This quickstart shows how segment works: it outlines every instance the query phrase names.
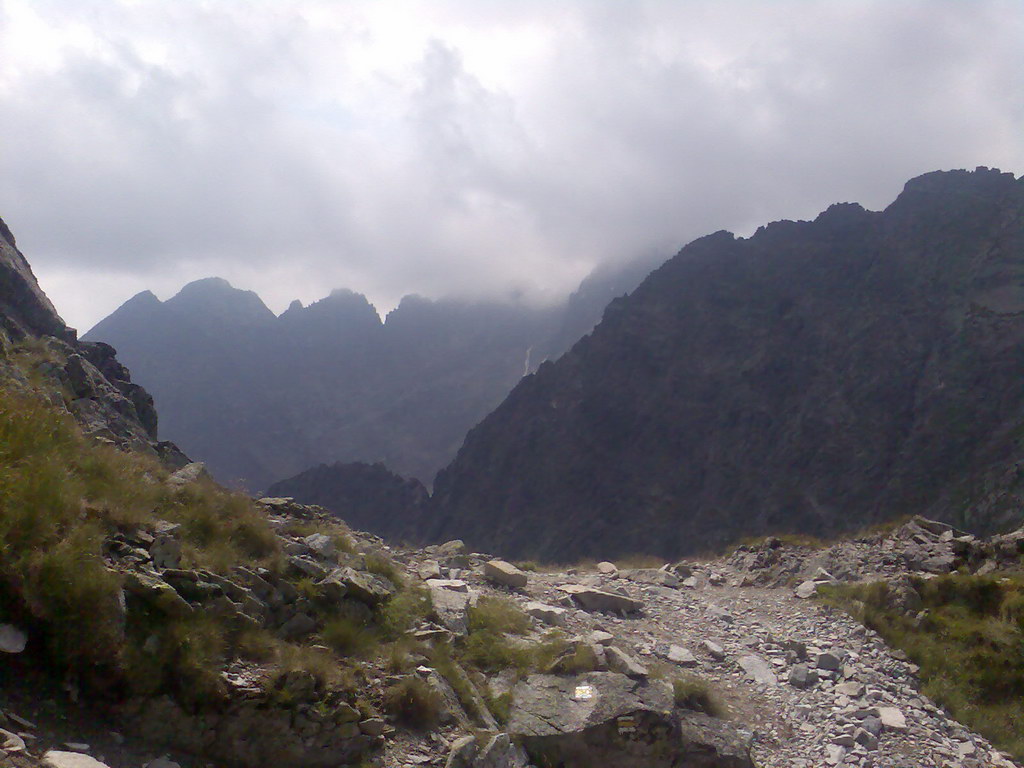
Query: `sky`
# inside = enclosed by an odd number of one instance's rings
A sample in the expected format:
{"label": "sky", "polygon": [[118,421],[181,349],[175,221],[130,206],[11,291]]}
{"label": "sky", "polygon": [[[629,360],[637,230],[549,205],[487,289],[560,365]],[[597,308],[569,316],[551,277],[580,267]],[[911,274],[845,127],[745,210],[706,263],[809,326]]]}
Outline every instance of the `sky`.
{"label": "sky", "polygon": [[309,303],[342,286],[364,293],[384,312],[406,293],[547,303],[561,300],[591,269],[661,253],[666,259],[692,238],[724,228],[745,236],[768,220],[810,218],[833,202],[855,201],[876,210],[891,202],[907,179],[928,171],[986,165],[1024,174],[1024,2],[1020,0],[761,0],[124,0],[0,0],[0,212],[66,322],[84,331],[142,289],[167,299],[189,280],[215,275],[258,293],[277,312],[297,298]]}

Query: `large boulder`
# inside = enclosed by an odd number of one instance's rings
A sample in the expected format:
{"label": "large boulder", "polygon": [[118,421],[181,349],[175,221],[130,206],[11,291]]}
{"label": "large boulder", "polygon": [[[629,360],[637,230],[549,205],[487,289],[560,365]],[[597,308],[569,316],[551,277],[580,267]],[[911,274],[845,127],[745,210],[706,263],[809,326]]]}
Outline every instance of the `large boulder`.
{"label": "large boulder", "polygon": [[559,587],[560,590],[568,594],[583,608],[588,611],[597,611],[617,613],[633,613],[642,610],[643,603],[627,596],[577,584],[567,584]]}
{"label": "large boulder", "polygon": [[486,579],[494,583],[517,589],[524,588],[528,582],[527,574],[515,566],[503,560],[495,559],[485,563],[483,567],[483,574]]}
{"label": "large boulder", "polygon": [[364,571],[358,571],[349,567],[341,567],[331,572],[324,580],[324,585],[336,585],[344,587],[346,594],[372,607],[389,599],[397,590],[394,584],[384,576]]}
{"label": "large boulder", "polygon": [[432,616],[445,628],[459,635],[465,635],[468,631],[468,609],[474,596],[468,589],[468,585],[463,580],[439,579],[431,579],[426,582],[429,592],[432,608]]}
{"label": "large boulder", "polygon": [[622,768],[753,768],[749,752],[749,738],[727,723],[693,712],[680,712],[674,709],[671,687],[660,681],[638,681],[617,673],[594,672],[575,677],[532,675],[513,688],[508,734],[523,746],[535,764],[577,768],[610,765]]}

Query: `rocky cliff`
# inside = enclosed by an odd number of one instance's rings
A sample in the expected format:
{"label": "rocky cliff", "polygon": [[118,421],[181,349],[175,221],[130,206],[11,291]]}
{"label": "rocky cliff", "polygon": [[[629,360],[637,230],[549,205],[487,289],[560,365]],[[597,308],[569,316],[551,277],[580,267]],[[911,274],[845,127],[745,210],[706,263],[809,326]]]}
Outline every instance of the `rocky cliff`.
{"label": "rocky cliff", "polygon": [[647,278],[631,296],[612,302],[599,326],[561,358],[522,380],[500,407],[470,432],[456,460],[435,479],[435,539],[459,535],[476,546],[512,555],[564,560],[601,553],[656,552],[666,555],[712,549],[739,537],[774,531],[827,534],[918,511],[980,532],[1003,528],[1021,520],[1024,409],[1024,182],[997,170],[972,171],[936,172],[914,179],[884,212],[870,212],[855,204],[834,205],[812,222],[777,221],[744,240],[724,231],[696,240]]}
{"label": "rocky cliff", "polygon": [[56,406],[72,414],[87,434],[125,448],[155,455],[174,466],[182,466],[188,459],[171,443],[157,440],[157,417],[152,398],[146,390],[132,382],[129,372],[117,359],[113,348],[103,343],[78,341],[76,331],[67,327],[39,286],[26,259],[18,249],[13,235],[5,223],[0,219],[0,379],[4,387],[16,389],[43,389]]}

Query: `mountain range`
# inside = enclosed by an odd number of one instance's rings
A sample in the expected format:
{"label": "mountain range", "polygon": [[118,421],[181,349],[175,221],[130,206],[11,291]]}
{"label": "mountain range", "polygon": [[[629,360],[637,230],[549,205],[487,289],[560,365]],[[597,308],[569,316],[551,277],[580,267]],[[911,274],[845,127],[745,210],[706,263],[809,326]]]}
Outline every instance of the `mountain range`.
{"label": "mountain range", "polygon": [[237,289],[221,278],[206,278],[189,284],[163,303],[148,291],[136,295],[84,335],[84,339],[109,343],[159,402],[164,433],[206,464],[213,475],[225,483],[255,490],[325,462],[382,462],[396,472],[430,484],[436,471],[453,458],[468,429],[496,407],[516,382],[543,360],[558,355],[596,323],[607,300],[633,288],[654,265],[647,259],[592,274],[563,305],[547,308],[407,296],[382,320],[364,295],[341,289],[306,307],[297,301],[277,317],[254,292]]}

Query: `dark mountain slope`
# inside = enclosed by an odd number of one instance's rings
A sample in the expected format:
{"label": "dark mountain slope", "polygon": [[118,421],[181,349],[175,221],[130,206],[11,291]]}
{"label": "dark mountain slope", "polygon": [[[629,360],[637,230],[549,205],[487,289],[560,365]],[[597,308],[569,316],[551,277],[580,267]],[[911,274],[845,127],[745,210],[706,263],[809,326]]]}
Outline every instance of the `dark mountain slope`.
{"label": "dark mountain slope", "polygon": [[561,358],[523,380],[497,410],[470,432],[456,460],[435,479],[433,538],[462,537],[474,546],[510,555],[558,559],[631,552],[683,553],[707,549],[741,536],[783,531],[829,534],[915,511],[983,531],[1020,521],[1024,417],[1024,184],[1007,174],[983,169],[929,174],[911,181],[890,208],[875,214],[852,204],[835,205],[812,222],[777,222],[744,241],[724,231],[692,242],[628,297],[611,303],[597,329]]}

